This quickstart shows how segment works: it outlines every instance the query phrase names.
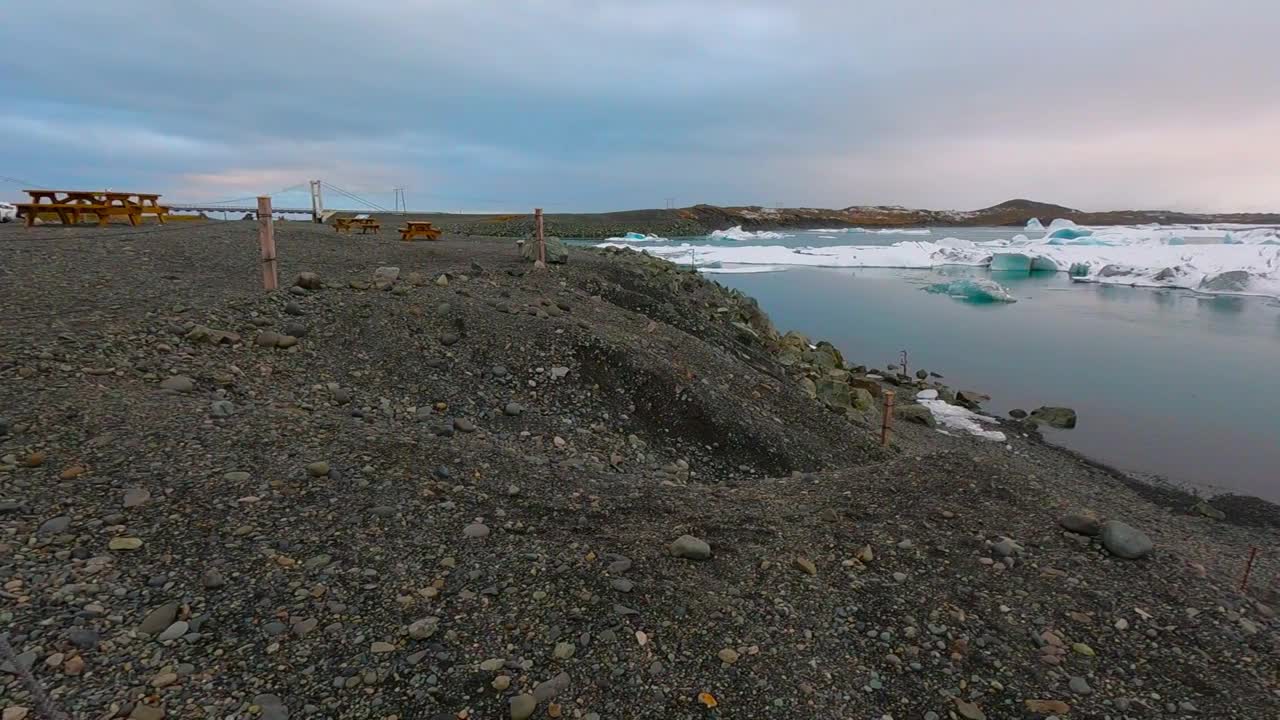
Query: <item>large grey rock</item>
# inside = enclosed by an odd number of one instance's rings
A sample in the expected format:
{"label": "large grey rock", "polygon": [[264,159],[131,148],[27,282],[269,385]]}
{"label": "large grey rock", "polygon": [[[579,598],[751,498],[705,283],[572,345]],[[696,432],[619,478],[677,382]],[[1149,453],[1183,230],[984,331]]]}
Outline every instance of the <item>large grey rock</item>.
{"label": "large grey rock", "polygon": [[1217,520],[1224,520],[1226,517],[1225,513],[1212,505],[1206,501],[1202,500],[1192,506],[1191,511],[1202,516]]}
{"label": "large grey rock", "polygon": [[957,404],[970,409],[978,409],[982,403],[990,400],[990,396],[970,390],[963,390],[956,393],[955,399]]}
{"label": "large grey rock", "polygon": [[1077,417],[1076,412],[1069,408],[1043,406],[1031,412],[1030,417],[1034,421],[1046,424],[1052,427],[1063,429],[1068,429],[1076,427]]}
{"label": "large grey rock", "polygon": [[374,287],[379,290],[388,290],[395,284],[399,277],[400,271],[399,267],[383,266],[376,269],[374,273]]}
{"label": "large grey rock", "polygon": [[280,697],[270,694],[261,694],[254,697],[253,704],[258,706],[261,710],[261,720],[288,720],[289,716],[289,712],[288,708]]}
{"label": "large grey rock", "polygon": [[926,407],[920,404],[907,404],[894,407],[894,415],[905,421],[924,425],[927,427],[935,427],[936,423],[936,419],[930,410]]}
{"label": "large grey rock", "polygon": [[1114,555],[1127,559],[1138,559],[1150,553],[1153,549],[1153,543],[1144,533],[1122,522],[1114,520],[1109,520],[1101,525],[1101,540],[1105,548]]}
{"label": "large grey rock", "polygon": [[673,556],[682,558],[698,560],[705,560],[711,558],[711,547],[705,541],[690,535],[682,535],[670,544],[670,551]]}
{"label": "large grey rock", "polygon": [[43,522],[37,529],[37,535],[48,535],[61,533],[67,530],[71,522],[70,516],[58,516]]}

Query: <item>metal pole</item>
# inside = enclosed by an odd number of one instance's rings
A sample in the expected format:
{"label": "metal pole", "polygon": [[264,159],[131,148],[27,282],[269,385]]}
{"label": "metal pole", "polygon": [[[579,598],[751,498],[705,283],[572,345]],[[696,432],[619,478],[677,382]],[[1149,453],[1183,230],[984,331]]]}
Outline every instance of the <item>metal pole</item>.
{"label": "metal pole", "polygon": [[895,392],[891,390],[884,390],[884,402],[881,441],[880,442],[881,446],[887,446],[889,438],[893,408],[894,404]]}
{"label": "metal pole", "polygon": [[270,196],[259,196],[257,209],[259,229],[259,236],[262,264],[262,279],[264,289],[269,291],[277,289],[278,285],[277,259],[274,236],[272,205]]}
{"label": "metal pole", "polygon": [[538,246],[537,260],[536,267],[545,268],[545,244],[544,233],[543,212],[541,208],[535,208],[536,239]]}

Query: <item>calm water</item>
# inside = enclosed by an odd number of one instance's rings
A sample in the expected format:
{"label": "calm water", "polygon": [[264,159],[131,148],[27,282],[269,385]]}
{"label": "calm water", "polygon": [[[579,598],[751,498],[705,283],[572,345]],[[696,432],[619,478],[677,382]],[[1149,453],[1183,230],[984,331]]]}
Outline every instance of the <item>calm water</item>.
{"label": "calm water", "polygon": [[[846,270],[798,268],[776,273],[715,275],[714,279],[756,297],[780,329],[795,329],[838,345],[852,362],[884,367],[908,350],[912,372],[920,367],[941,373],[952,388],[977,390],[993,396],[987,410],[1002,414],[1015,407],[1029,410],[1041,405],[1066,405],[1079,411],[1077,429],[1052,432],[1052,440],[1118,467],[1212,490],[1227,490],[1280,501],[1280,332],[1280,305],[1273,301],[1230,297],[1208,298],[1185,292],[1074,284],[1063,274],[1015,275],[957,268],[933,271],[873,269]],[[973,304],[922,291],[924,285],[967,276],[995,278],[1019,300],[1013,304]]]}

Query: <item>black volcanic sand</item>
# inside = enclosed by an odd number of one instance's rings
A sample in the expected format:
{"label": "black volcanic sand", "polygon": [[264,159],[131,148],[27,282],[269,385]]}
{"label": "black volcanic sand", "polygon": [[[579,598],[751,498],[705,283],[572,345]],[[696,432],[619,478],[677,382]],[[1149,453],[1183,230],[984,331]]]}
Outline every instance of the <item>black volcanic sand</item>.
{"label": "black volcanic sand", "polygon": [[[1274,506],[1228,497],[1225,522],[1187,513],[1191,498],[1144,493],[1123,478],[1006,423],[1007,444],[948,434],[898,421],[890,448],[878,446],[879,413],[850,418],[820,407],[778,360],[776,336],[748,298],[641,254],[573,250],[568,265],[532,272],[509,240],[447,235],[443,242],[404,244],[390,237],[341,236],[307,222],[276,225],[284,286],[303,270],[320,274],[322,290],[262,293],[254,222],[98,228],[0,226],[0,614],[18,661],[72,718],[511,718],[670,718],[1276,718],[1280,713],[1276,598],[1280,573]],[[1124,561],[1058,525],[1065,513],[1086,510],[1133,525],[1155,541],[1148,557]],[[37,717],[30,688],[9,666],[0,672],[5,717]],[[709,543],[709,560],[673,557],[667,546],[686,533]],[[393,290],[366,289],[379,265],[401,269]],[[1246,593],[1236,590],[1250,547],[1261,548]],[[225,345],[200,341],[196,326],[238,334]],[[266,332],[296,336],[292,348],[260,346]]]}

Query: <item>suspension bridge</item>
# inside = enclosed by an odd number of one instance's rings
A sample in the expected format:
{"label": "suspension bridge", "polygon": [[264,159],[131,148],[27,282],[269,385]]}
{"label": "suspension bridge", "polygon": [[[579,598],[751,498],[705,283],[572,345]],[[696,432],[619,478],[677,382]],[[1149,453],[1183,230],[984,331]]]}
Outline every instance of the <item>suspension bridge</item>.
{"label": "suspension bridge", "polygon": [[[271,197],[307,190],[310,194],[310,207],[272,207],[273,214],[310,214],[315,222],[323,222],[333,215],[341,213],[365,213],[371,211],[406,214],[410,212],[404,204],[402,188],[393,189],[395,196],[395,209],[390,209],[323,180],[312,180],[307,183],[288,187],[266,195]],[[226,200],[192,203],[166,202],[172,211],[187,212],[202,212],[253,213],[257,211],[257,195]],[[355,209],[325,207],[324,198],[325,190],[333,196],[339,196],[360,206]]]}

